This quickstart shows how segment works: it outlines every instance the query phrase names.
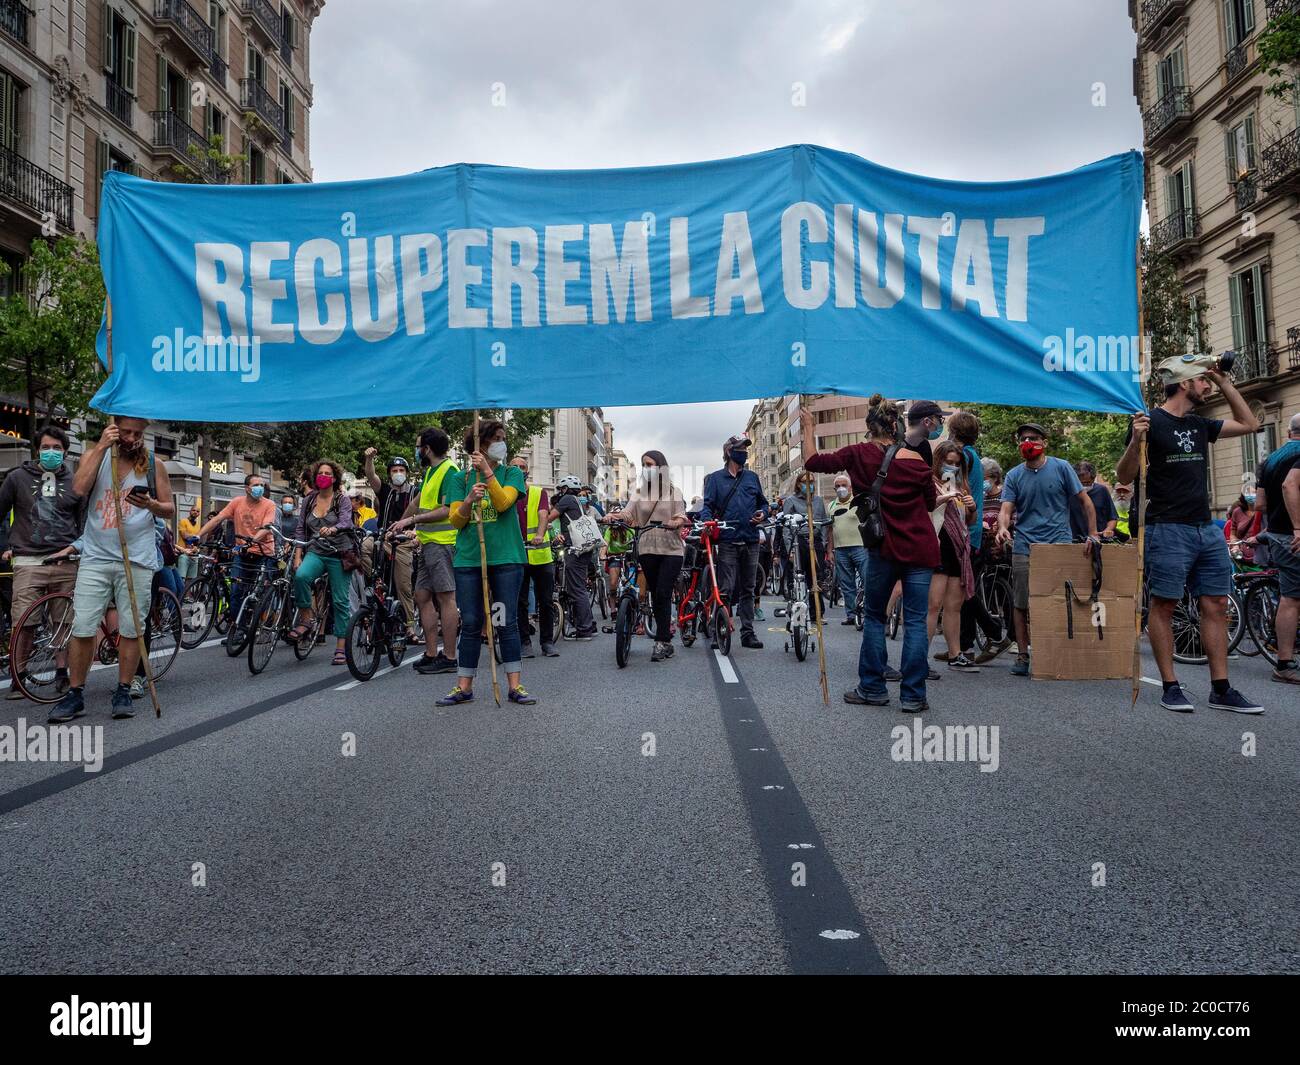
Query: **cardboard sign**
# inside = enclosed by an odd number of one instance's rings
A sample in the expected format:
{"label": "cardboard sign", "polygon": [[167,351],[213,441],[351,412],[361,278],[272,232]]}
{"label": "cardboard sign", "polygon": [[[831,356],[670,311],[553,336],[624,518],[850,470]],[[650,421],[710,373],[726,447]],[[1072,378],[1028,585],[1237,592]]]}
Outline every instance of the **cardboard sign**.
{"label": "cardboard sign", "polygon": [[1031,546],[1030,577],[1031,676],[1035,679],[1072,680],[1126,679],[1132,677],[1136,634],[1134,615],[1137,591],[1137,552],[1134,546],[1111,545],[1102,548],[1102,581],[1095,603],[1092,599],[1093,567],[1081,544],[1037,545]]}

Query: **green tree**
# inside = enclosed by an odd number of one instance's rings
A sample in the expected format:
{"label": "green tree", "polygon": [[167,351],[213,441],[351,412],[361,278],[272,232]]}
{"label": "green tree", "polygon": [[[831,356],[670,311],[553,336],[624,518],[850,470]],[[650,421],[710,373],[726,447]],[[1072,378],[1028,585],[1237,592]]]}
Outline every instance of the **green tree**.
{"label": "green tree", "polygon": [[[60,409],[65,417],[76,418],[87,413],[89,399],[96,390],[102,373],[95,351],[95,338],[101,322],[105,295],[95,243],[67,235],[52,242],[34,240],[31,255],[20,269],[20,283],[12,295],[0,300],[0,388],[25,393],[29,412],[27,434],[35,450],[38,405],[51,413]],[[0,272],[8,269],[0,261]]]}
{"label": "green tree", "polygon": [[1297,69],[1300,65],[1300,10],[1292,9],[1278,12],[1271,18],[1258,36],[1256,45],[1261,71],[1271,79],[1267,92],[1274,97],[1285,100],[1292,100],[1296,92],[1297,78]]}
{"label": "green tree", "polygon": [[205,512],[212,508],[210,468],[212,453],[243,449],[249,440],[242,423],[206,422],[167,422],[168,429],[177,434],[185,444],[195,445],[199,456],[201,472],[201,496]]}
{"label": "green tree", "polygon": [[246,162],[248,157],[242,154],[227,154],[224,150],[224,138],[219,134],[213,134],[208,138],[206,148],[191,144],[187,146],[187,153],[192,159],[192,163],[173,163],[169,169],[177,183],[205,183],[212,180],[222,183],[229,181],[230,175]]}

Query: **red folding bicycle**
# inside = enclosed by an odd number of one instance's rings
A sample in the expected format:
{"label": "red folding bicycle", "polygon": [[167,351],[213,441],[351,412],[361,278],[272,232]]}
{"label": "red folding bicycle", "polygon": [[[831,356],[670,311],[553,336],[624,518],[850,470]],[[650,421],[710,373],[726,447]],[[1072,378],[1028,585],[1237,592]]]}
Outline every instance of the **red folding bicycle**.
{"label": "red folding bicycle", "polygon": [[[731,647],[732,619],[729,608],[719,593],[714,556],[714,547],[722,531],[731,527],[724,521],[710,520],[703,522],[695,522],[686,541],[689,555],[694,548],[694,553],[683,590],[678,598],[677,626],[683,645],[688,647],[693,644],[699,631],[711,637],[723,655],[729,655]],[[706,593],[701,578],[708,572],[708,588]],[[702,547],[703,561],[698,557]]]}

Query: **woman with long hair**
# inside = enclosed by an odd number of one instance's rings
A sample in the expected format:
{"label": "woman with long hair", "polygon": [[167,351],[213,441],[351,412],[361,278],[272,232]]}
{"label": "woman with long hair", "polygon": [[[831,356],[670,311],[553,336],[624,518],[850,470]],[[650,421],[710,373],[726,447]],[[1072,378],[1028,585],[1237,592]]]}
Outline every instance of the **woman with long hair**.
{"label": "woman with long hair", "polygon": [[352,502],[342,489],[343,471],[339,464],[323,458],[314,464],[308,477],[313,487],[303,502],[295,539],[309,542],[307,548],[296,548],[298,564],[294,581],[294,597],[299,613],[289,636],[289,642],[296,642],[308,632],[312,613],[311,584],[323,573],[328,574],[336,648],[332,661],[334,665],[346,665],[345,638],[350,617],[349,596],[349,577],[343,567],[343,555],[353,548],[354,543],[349,532],[353,525]]}
{"label": "woman with long hair", "polygon": [[979,672],[979,667],[960,651],[960,625],[962,605],[976,591],[970,555],[969,522],[976,516],[976,505],[970,493],[961,446],[953,441],[947,440],[934,446],[932,472],[935,484],[937,504],[930,515],[939,540],[940,564],[935,570],[930,584],[927,632],[932,642],[942,611],[942,630],[948,649],[948,665],[950,669],[966,672]]}
{"label": "woman with long hair", "polygon": [[665,660],[673,655],[671,622],[673,589],[683,564],[684,545],[678,530],[687,523],[684,498],[672,483],[667,461],[662,451],[652,450],[644,453],[641,460],[641,475],[635,492],[624,509],[608,515],[638,528],[657,521],[664,526],[643,532],[636,548],[646,586],[651,598],[655,620],[656,640],[651,659],[656,662]]}

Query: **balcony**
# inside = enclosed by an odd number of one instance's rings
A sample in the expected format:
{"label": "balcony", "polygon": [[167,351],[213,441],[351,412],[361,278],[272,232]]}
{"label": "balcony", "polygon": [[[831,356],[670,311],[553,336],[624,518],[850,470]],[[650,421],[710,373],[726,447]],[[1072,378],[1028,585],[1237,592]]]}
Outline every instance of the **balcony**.
{"label": "balcony", "polygon": [[272,47],[278,48],[282,36],[283,21],[279,12],[268,0],[243,0],[242,9],[251,26],[261,32]]}
{"label": "balcony", "polygon": [[254,116],[261,128],[261,132],[270,139],[279,141],[283,136],[285,126],[283,108],[256,78],[245,78],[241,80],[242,104],[246,112]]}
{"label": "balcony", "polygon": [[1227,81],[1232,82],[1246,70],[1250,63],[1248,45],[1246,41],[1227,51],[1225,58]]}
{"label": "balcony", "polygon": [[1300,184],[1300,128],[1288,134],[1275,143],[1265,148],[1261,154],[1261,168],[1260,175],[1263,186],[1271,191]]}
{"label": "balcony", "polygon": [[213,77],[218,83],[220,87],[224,88],[225,84],[225,80],[228,72],[228,63],[214,51],[211,57],[210,66],[210,70]]}
{"label": "balcony", "polygon": [[281,57],[286,65],[292,65],[292,60],[293,46],[292,42],[288,37],[283,35],[283,25],[279,42],[279,49]]}
{"label": "balcony", "polygon": [[29,46],[29,19],[35,13],[19,0],[0,0],[0,31],[24,46]]}
{"label": "balcony", "polygon": [[1266,16],[1268,21],[1294,12],[1300,9],[1300,0],[1266,0]]}
{"label": "balcony", "polygon": [[213,30],[207,21],[185,0],[156,0],[154,14],[155,21],[171,30],[178,44],[189,51],[199,64],[206,65],[210,62],[214,48]]}
{"label": "balcony", "polygon": [[1141,34],[1143,41],[1148,41],[1154,37],[1174,18],[1186,9],[1190,0],[1143,0],[1141,7],[1142,17],[1142,25]]}
{"label": "balcony", "polygon": [[133,121],[133,107],[134,97],[123,87],[111,77],[106,79],[106,108],[110,115],[126,127],[131,128]]}
{"label": "balcony", "polygon": [[1192,211],[1177,211],[1150,229],[1150,241],[1153,251],[1172,255],[1184,251],[1192,250],[1199,241],[1200,229],[1199,217]]}
{"label": "balcony", "polygon": [[214,180],[215,168],[207,153],[209,145],[205,138],[195,130],[179,115],[173,111],[150,112],[154,127],[152,142],[155,148],[169,151],[205,182]]}
{"label": "balcony", "polygon": [[1152,144],[1190,123],[1192,112],[1191,91],[1183,86],[1171,90],[1143,114],[1143,118],[1148,144]]}
{"label": "balcony", "polygon": [[43,217],[47,211],[51,213],[60,227],[70,232],[73,222],[73,188],[16,152],[0,146],[0,198],[26,208],[36,215]]}
{"label": "balcony", "polygon": [[1300,370],[1300,327],[1289,327],[1287,331],[1287,343],[1283,351],[1286,355],[1286,369],[1291,371]]}
{"label": "balcony", "polygon": [[1234,185],[1235,204],[1238,211],[1245,211],[1255,203],[1258,197],[1258,188],[1253,174],[1244,174],[1238,178]]}
{"label": "balcony", "polygon": [[1231,371],[1234,382],[1239,385],[1243,385],[1276,375],[1279,368],[1279,353],[1268,341],[1244,345],[1237,353],[1237,357]]}

